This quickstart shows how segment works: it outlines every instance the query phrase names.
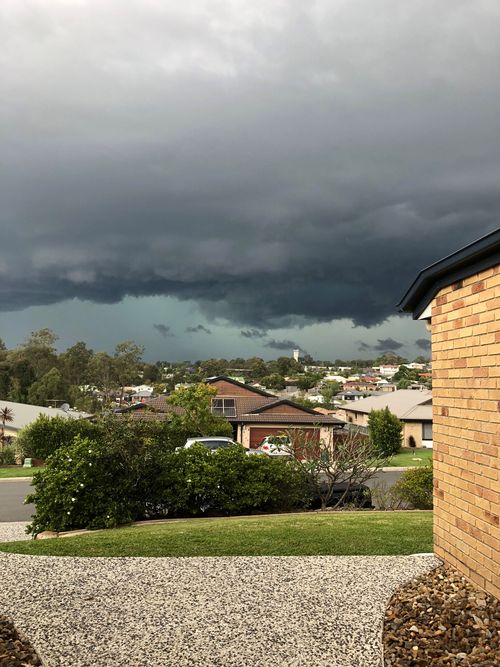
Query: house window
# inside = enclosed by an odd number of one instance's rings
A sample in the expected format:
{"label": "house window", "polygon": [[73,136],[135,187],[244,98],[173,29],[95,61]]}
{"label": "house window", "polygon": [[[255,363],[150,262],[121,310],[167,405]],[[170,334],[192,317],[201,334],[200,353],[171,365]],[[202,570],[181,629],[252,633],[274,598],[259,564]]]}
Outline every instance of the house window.
{"label": "house window", "polygon": [[422,423],[422,440],[431,440],[433,439],[432,430],[432,422],[424,422],[426,423]]}
{"label": "house window", "polygon": [[236,417],[235,399],[223,398],[213,398],[212,401],[212,413],[215,414],[227,417]]}

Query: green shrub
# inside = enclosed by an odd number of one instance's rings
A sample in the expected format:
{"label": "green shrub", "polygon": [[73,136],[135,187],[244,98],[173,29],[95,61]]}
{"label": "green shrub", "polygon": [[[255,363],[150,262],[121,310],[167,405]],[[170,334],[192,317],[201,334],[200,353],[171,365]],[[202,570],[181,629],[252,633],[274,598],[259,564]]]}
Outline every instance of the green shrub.
{"label": "green shrub", "polygon": [[113,439],[109,434],[100,441],[76,436],[71,444],[62,446],[46,460],[46,468],[34,475],[33,483],[35,490],[27,500],[35,504],[36,510],[29,531],[35,535],[44,530],[64,531],[80,528],[96,528],[111,527],[134,520],[179,516],[197,516],[207,514],[239,514],[257,511],[284,511],[306,506],[309,499],[306,481],[301,471],[288,461],[247,455],[241,446],[212,452],[201,445],[176,451],[145,437],[133,439],[124,424],[122,437]]}
{"label": "green shrub", "polygon": [[16,455],[15,448],[11,446],[7,446],[0,449],[0,465],[11,465],[15,464],[16,460]]}
{"label": "green shrub", "polygon": [[369,415],[368,420],[368,427],[371,440],[378,452],[383,456],[390,456],[397,453],[400,450],[402,442],[402,422],[387,407],[381,410],[372,410]]}
{"label": "green shrub", "polygon": [[48,417],[41,414],[36,420],[22,430],[17,439],[16,444],[22,456],[41,459],[46,459],[60,448],[71,444],[76,436],[84,437],[109,443],[113,446],[116,441],[129,444],[140,441],[156,444],[171,450],[183,445],[192,432],[175,419],[171,421],[161,420],[139,420],[127,415],[115,415],[99,418],[94,421],[83,419],[67,419],[60,417]]}
{"label": "green shrub", "polygon": [[64,531],[79,528],[98,528],[111,527],[131,521],[137,513],[131,466],[124,451],[119,447],[110,448],[107,444],[76,436],[70,445],[61,446],[55,453],[48,457],[45,468],[34,475],[33,480],[35,490],[26,500],[35,504],[36,511],[28,531],[35,535],[44,530]]}
{"label": "green shrub", "polygon": [[69,445],[77,435],[83,437],[94,437],[97,430],[96,424],[84,419],[70,419],[57,416],[53,417],[40,415],[36,420],[21,430],[16,440],[16,444],[22,456],[45,460],[60,447]]}
{"label": "green shrub", "polygon": [[432,509],[433,503],[433,478],[432,461],[428,466],[408,469],[394,486],[392,490],[394,497],[406,504],[408,504],[417,509]]}

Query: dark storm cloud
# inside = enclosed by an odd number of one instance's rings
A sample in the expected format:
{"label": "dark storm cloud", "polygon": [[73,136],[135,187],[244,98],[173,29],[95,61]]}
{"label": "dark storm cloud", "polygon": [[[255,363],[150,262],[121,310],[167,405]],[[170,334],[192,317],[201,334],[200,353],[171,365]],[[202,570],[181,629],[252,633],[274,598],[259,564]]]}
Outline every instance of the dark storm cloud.
{"label": "dark storm cloud", "polygon": [[246,338],[253,339],[262,339],[266,337],[267,336],[267,332],[258,330],[256,329],[249,329],[245,330],[241,330],[240,335]]}
{"label": "dark storm cloud", "polygon": [[153,328],[164,337],[171,337],[174,335],[171,331],[171,327],[163,324],[153,324]]}
{"label": "dark storm cloud", "polygon": [[277,350],[289,350],[298,349],[304,351],[299,344],[294,341],[285,339],[281,340],[270,339],[270,340],[265,342],[264,345],[266,347]]}
{"label": "dark storm cloud", "polygon": [[377,339],[377,344],[369,344],[363,341],[359,341],[358,350],[361,351],[380,351],[378,352],[395,351],[401,349],[405,344],[394,339],[389,337],[384,339]]}
{"label": "dark storm cloud", "polygon": [[429,351],[431,348],[431,341],[428,339],[422,338],[418,338],[420,339],[415,340],[415,343],[416,347],[420,349],[425,351]]}
{"label": "dark storm cloud", "polygon": [[497,226],[500,215],[500,143],[490,139],[500,135],[500,89],[496,64],[500,58],[499,6],[493,0],[474,3],[382,0],[376,3],[326,1],[275,3],[266,0],[183,3],[105,0],[92,3],[57,3],[47,0],[5,3],[0,30],[3,93],[0,164],[0,228],[5,241],[0,252],[0,310],[14,310],[76,297],[106,304],[131,296],[169,295],[198,303],[207,319],[223,318],[248,328],[286,327],[343,318],[369,326],[387,319],[418,270]]}
{"label": "dark storm cloud", "polygon": [[212,333],[210,329],[201,324],[199,324],[195,326],[191,326],[186,328],[186,332],[191,333],[201,333],[210,334]]}
{"label": "dark storm cloud", "polygon": [[404,347],[404,343],[395,340],[389,337],[385,339],[376,339],[378,340],[377,344],[372,346],[373,350],[382,352],[389,351],[395,351],[400,349]]}

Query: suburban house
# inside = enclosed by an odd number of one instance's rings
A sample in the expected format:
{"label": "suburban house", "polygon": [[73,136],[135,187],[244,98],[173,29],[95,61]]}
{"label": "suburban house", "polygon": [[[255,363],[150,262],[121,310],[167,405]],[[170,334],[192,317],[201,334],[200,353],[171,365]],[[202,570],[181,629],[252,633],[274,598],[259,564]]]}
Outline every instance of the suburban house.
{"label": "suburban house", "polygon": [[[279,434],[291,429],[301,430],[307,437],[326,439],[330,438],[333,432],[344,427],[345,423],[339,419],[329,414],[321,414],[312,409],[298,404],[287,398],[280,398],[262,389],[247,385],[226,376],[218,376],[206,379],[206,383],[217,390],[217,394],[212,400],[212,412],[226,418],[232,425],[234,439],[248,448],[256,448],[266,436]],[[129,407],[117,410],[117,413],[129,413],[134,419],[167,419],[170,413],[182,410],[169,404],[165,396],[158,396]]]}
{"label": "suburban house", "polygon": [[0,403],[0,411],[7,407],[11,412],[12,421],[6,421],[4,425],[4,433],[5,437],[16,437],[18,433],[21,429],[35,421],[41,414],[50,417],[61,417],[67,419],[71,419],[86,418],[91,416],[87,413],[69,409],[46,407],[1,400]]}
{"label": "suburban house", "polygon": [[399,390],[376,396],[371,396],[344,406],[336,413],[348,422],[361,427],[367,427],[369,414],[373,410],[379,410],[387,408],[403,422],[403,447],[433,447],[432,422],[432,394],[430,390]]}
{"label": "suburban house", "polygon": [[420,273],[400,303],[401,310],[412,313],[414,319],[424,320],[431,332],[433,380],[434,500],[434,542],[437,555],[487,591],[500,598],[500,482],[499,459],[500,431],[500,228],[425,269]]}
{"label": "suburban house", "polygon": [[345,391],[342,391],[337,394],[336,398],[342,401],[358,401],[364,399],[366,394],[365,392],[353,390],[349,390]]}
{"label": "suburban house", "polygon": [[223,415],[232,424],[235,439],[246,447],[257,448],[265,436],[281,434],[284,430],[299,429],[312,438],[328,439],[334,431],[343,428],[344,422],[330,415],[323,415],[310,408],[305,407],[288,399],[277,397],[267,392],[241,383],[224,376],[206,379],[207,384],[216,388],[217,394],[212,403],[212,412]]}

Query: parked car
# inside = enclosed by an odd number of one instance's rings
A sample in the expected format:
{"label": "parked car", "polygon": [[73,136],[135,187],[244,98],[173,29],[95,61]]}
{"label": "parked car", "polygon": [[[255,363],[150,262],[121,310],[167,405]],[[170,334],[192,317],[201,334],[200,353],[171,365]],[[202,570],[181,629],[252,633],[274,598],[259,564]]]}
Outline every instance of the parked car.
{"label": "parked car", "polygon": [[[358,485],[351,485],[346,494],[348,483],[339,483],[334,485],[333,493],[327,505],[328,507],[332,507],[336,506],[339,500],[343,498],[338,507],[344,507],[350,505],[367,509],[373,509],[370,487],[362,484]],[[319,509],[321,506],[321,500],[319,496],[312,500],[311,509]]]}
{"label": "parked car", "polygon": [[[225,449],[233,446],[242,447],[241,445],[230,438],[219,436],[207,437],[189,438],[185,443],[184,448],[187,449],[198,443],[203,445],[212,451],[216,451],[219,449]],[[246,455],[265,455],[266,453],[258,449],[249,449],[245,448]]]}
{"label": "parked car", "polygon": [[228,448],[234,446],[241,446],[230,438],[221,436],[215,436],[213,437],[196,437],[187,439],[187,440],[183,448],[187,449],[198,443],[204,446],[213,451],[223,448]]}
{"label": "parked car", "polygon": [[289,437],[285,435],[276,436],[270,435],[272,436],[266,436],[259,445],[259,449],[269,456],[276,457],[288,457],[292,455],[289,450],[291,442]]}

